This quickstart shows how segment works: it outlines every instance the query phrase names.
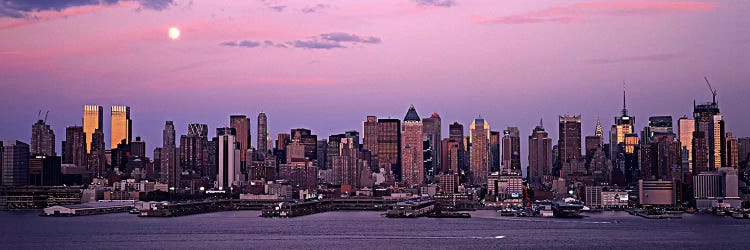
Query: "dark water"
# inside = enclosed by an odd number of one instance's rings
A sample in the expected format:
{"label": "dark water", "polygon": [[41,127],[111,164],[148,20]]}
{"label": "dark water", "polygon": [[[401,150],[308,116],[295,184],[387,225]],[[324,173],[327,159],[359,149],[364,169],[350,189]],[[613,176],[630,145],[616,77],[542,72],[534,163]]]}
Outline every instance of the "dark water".
{"label": "dark water", "polygon": [[681,220],[650,220],[621,213],[608,212],[581,219],[512,218],[499,216],[493,211],[476,211],[472,219],[388,219],[375,212],[333,212],[288,219],[276,219],[258,218],[258,211],[235,211],[171,218],[139,218],[129,214],[114,214],[79,217],[53,218],[41,217],[29,212],[0,212],[0,249],[176,249],[208,249],[436,249],[509,249],[528,248],[587,249],[591,248],[662,249],[750,249],[750,220],[740,220],[709,215],[687,215]]}

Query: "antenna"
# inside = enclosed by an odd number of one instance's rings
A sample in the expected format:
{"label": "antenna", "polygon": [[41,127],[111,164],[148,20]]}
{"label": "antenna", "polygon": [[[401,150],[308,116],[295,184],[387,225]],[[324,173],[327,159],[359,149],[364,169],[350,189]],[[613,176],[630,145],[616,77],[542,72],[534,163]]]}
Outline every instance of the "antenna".
{"label": "antenna", "polygon": [[705,80],[712,94],[712,103],[715,104],[716,104],[716,102],[717,90],[712,87],[707,77],[704,77]]}

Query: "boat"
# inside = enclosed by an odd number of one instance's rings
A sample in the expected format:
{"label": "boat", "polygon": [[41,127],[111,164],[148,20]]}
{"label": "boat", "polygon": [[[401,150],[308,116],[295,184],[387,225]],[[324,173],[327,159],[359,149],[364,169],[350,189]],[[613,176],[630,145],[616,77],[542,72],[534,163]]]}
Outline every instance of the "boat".
{"label": "boat", "polygon": [[408,200],[410,201],[399,202],[393,205],[391,205],[386,213],[386,217],[391,218],[414,218],[424,216],[434,212],[437,203],[433,200]]}
{"label": "boat", "polygon": [[471,218],[471,214],[470,213],[462,212],[443,212],[439,213],[434,213],[426,216],[429,218]]}
{"label": "boat", "polygon": [[581,218],[581,212],[584,206],[582,204],[572,201],[557,201],[552,203],[552,209],[554,217],[561,218]]}
{"label": "boat", "polygon": [[516,212],[516,211],[511,208],[505,208],[501,210],[496,211],[502,216],[514,216]]}

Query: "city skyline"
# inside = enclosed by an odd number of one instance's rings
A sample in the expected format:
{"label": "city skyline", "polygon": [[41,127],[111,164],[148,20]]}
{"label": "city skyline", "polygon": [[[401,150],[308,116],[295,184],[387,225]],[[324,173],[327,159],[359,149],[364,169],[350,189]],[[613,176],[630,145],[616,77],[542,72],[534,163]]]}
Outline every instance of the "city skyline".
{"label": "city skyline", "polygon": [[[209,4],[203,2],[163,1],[161,5],[122,1],[113,5],[62,4],[48,7],[45,3],[0,6],[0,36],[12,38],[0,41],[1,106],[0,138],[23,139],[38,110],[50,110],[49,121],[57,135],[62,135],[66,126],[81,125],[79,105],[91,103],[108,107],[128,104],[133,111],[133,135],[142,137],[151,148],[159,143],[159,126],[166,120],[175,121],[177,133],[185,135],[188,123],[203,122],[214,128],[223,126],[229,114],[246,114],[255,125],[258,112],[269,113],[269,135],[297,127],[309,128],[322,135],[359,128],[365,115],[399,118],[407,105],[413,104],[426,114],[439,113],[447,124],[458,121],[466,126],[480,114],[499,127],[516,126],[527,135],[541,118],[552,122],[560,114],[582,114],[584,134],[593,130],[596,117],[608,124],[619,113],[621,82],[627,82],[630,112],[641,118],[659,115],[690,116],[692,100],[709,101],[711,96],[702,79],[706,75],[719,91],[719,102],[727,119],[727,130],[739,135],[750,135],[750,118],[743,115],[744,94],[749,92],[750,59],[744,51],[749,45],[750,3],[725,1],[645,2],[617,1],[553,3],[541,2],[528,3],[483,1],[447,1],[442,5],[435,2],[405,0],[386,3],[375,1],[353,3],[346,1],[327,1],[322,8],[311,2],[289,1],[256,1]],[[303,48],[309,41],[328,42],[345,48]],[[266,39],[276,44],[301,40],[285,48],[253,44]],[[181,29],[180,37],[174,41],[167,36],[170,26]],[[104,128],[110,128],[109,114],[104,114]],[[480,93],[469,93],[468,88],[483,89]],[[105,131],[107,145],[111,145],[109,131]],[[72,35],[63,37],[52,28]],[[84,39],[86,46],[76,44],[77,39]],[[238,46],[221,45],[235,40]],[[556,128],[549,127],[548,132],[557,134]],[[86,25],[94,20],[102,25]]]}

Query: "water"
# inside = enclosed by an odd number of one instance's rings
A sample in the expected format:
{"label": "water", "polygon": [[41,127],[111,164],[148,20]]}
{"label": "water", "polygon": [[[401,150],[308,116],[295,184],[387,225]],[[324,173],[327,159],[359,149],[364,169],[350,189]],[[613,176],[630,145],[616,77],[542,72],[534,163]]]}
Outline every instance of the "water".
{"label": "water", "polygon": [[681,220],[649,220],[619,212],[607,212],[580,219],[523,218],[501,217],[493,211],[475,211],[471,219],[435,219],[431,218],[401,219],[384,218],[379,212],[333,212],[286,219],[259,218],[259,211],[232,211],[172,218],[141,218],[125,213],[78,217],[39,217],[35,212],[0,212],[0,249],[154,249],[194,248],[239,249],[466,249],[570,248],[681,249],[746,249],[750,242],[750,220],[740,220],[709,215],[686,215]]}

